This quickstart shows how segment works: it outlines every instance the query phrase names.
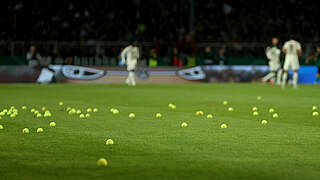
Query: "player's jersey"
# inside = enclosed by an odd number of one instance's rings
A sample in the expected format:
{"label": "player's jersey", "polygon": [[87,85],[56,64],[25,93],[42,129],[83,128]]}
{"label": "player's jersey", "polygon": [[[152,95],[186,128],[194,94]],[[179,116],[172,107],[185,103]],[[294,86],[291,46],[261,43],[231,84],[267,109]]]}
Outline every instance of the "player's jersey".
{"label": "player's jersey", "polygon": [[136,64],[139,57],[139,51],[138,47],[135,47],[131,45],[128,46],[122,51],[121,56],[122,61],[127,62],[127,64],[135,63]]}
{"label": "player's jersey", "polygon": [[286,42],[285,43],[283,47],[284,50],[285,48],[286,52],[286,60],[287,58],[298,59],[298,50],[301,50],[301,46],[300,43],[294,40],[290,40]]}
{"label": "player's jersey", "polygon": [[280,49],[276,46],[268,46],[266,49],[266,55],[269,61],[271,61],[275,63],[280,63],[280,53],[281,53]]}

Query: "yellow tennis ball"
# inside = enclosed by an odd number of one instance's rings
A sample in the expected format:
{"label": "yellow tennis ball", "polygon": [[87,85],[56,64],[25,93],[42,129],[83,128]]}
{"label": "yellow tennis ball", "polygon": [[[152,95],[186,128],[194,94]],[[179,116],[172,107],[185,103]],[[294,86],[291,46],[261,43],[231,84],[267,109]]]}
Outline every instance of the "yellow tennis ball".
{"label": "yellow tennis ball", "polygon": [[36,132],[38,133],[42,133],[44,131],[43,128],[37,128]]}
{"label": "yellow tennis ball", "polygon": [[113,145],[114,143],[115,142],[111,139],[107,139],[106,141],[106,145]]}
{"label": "yellow tennis ball", "polygon": [[156,113],[155,117],[156,115],[156,118],[161,118],[162,116],[162,114],[160,113]]}
{"label": "yellow tennis ball", "polygon": [[319,108],[317,106],[313,106],[312,109],[313,110],[317,110]]}
{"label": "yellow tennis ball", "polygon": [[213,115],[212,114],[208,114],[207,117],[209,119],[213,118]]}
{"label": "yellow tennis ball", "polygon": [[315,116],[319,116],[319,113],[317,112],[313,112],[312,115]]}
{"label": "yellow tennis ball", "polygon": [[135,119],[135,114],[133,113],[129,113],[129,118],[133,119],[134,117]]}
{"label": "yellow tennis ball", "polygon": [[88,114],[90,113],[86,113],[85,117],[88,118],[92,115]]}
{"label": "yellow tennis ball", "polygon": [[187,127],[189,125],[185,122],[184,121],[181,125],[181,127]]}
{"label": "yellow tennis ball", "polygon": [[80,114],[79,117],[81,118],[85,118],[85,115],[84,114]]}
{"label": "yellow tennis ball", "polygon": [[229,107],[228,110],[229,111],[231,112],[235,110],[234,109],[233,107]]}
{"label": "yellow tennis ball", "polygon": [[92,110],[93,109],[89,108],[88,107],[87,112],[92,112]]}
{"label": "yellow tennis ball", "polygon": [[273,116],[273,118],[278,118],[280,116],[276,113],[274,113]]}
{"label": "yellow tennis ball", "polygon": [[275,111],[275,109],[271,108],[269,110],[270,113],[274,113]]}
{"label": "yellow tennis ball", "polygon": [[50,122],[49,126],[50,124],[50,127],[55,127],[56,125],[56,123],[54,122]]}
{"label": "yellow tennis ball", "polygon": [[57,104],[59,104],[59,106],[63,106],[65,104],[61,101]]}
{"label": "yellow tennis ball", "polygon": [[114,109],[113,112],[113,114],[119,114],[119,110],[118,109]]}
{"label": "yellow tennis ball", "polygon": [[257,107],[253,107],[252,110],[253,111],[258,111],[258,108]]}
{"label": "yellow tennis ball", "polygon": [[94,108],[93,111],[94,112],[98,112],[98,108]]}
{"label": "yellow tennis ball", "polygon": [[81,110],[76,110],[76,114],[81,114]]}
{"label": "yellow tennis ball", "polygon": [[228,101],[223,101],[223,105],[227,105],[228,103]]}
{"label": "yellow tennis ball", "polygon": [[42,109],[42,111],[46,111],[46,107],[42,107],[41,111]]}
{"label": "yellow tennis ball", "polygon": [[268,123],[268,121],[266,120],[262,120],[261,123],[262,124],[264,125]]}
{"label": "yellow tennis ball", "polygon": [[176,109],[176,105],[172,105],[171,107],[172,109]]}
{"label": "yellow tennis ball", "polygon": [[254,113],[253,111],[253,116],[258,116],[259,114],[259,113],[255,111]]}
{"label": "yellow tennis ball", "polygon": [[25,110],[27,109],[27,106],[22,106],[22,109]]}
{"label": "yellow tennis ball", "polygon": [[223,129],[227,128],[227,124],[221,124],[220,128],[221,127]]}
{"label": "yellow tennis ball", "polygon": [[29,129],[28,128],[24,128],[22,131],[23,133],[28,134],[29,133]]}
{"label": "yellow tennis ball", "polygon": [[3,125],[0,125],[0,130],[3,130],[4,129]]}
{"label": "yellow tennis ball", "polygon": [[108,164],[106,159],[104,158],[100,158],[97,162],[97,166],[99,166],[106,167]]}
{"label": "yellow tennis ball", "polygon": [[262,98],[262,96],[257,96],[257,100],[261,100]]}

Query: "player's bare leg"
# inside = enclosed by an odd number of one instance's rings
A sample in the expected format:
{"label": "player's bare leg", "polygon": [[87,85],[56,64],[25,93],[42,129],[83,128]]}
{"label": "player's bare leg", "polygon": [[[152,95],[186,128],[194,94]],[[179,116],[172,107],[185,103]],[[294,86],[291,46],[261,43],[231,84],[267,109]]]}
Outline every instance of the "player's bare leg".
{"label": "player's bare leg", "polygon": [[286,84],[288,76],[288,71],[286,70],[284,70],[282,80],[282,88],[284,88]]}
{"label": "player's bare leg", "polygon": [[297,88],[297,83],[298,85],[297,81],[298,83],[298,70],[294,70],[293,79],[293,87],[296,88]]}

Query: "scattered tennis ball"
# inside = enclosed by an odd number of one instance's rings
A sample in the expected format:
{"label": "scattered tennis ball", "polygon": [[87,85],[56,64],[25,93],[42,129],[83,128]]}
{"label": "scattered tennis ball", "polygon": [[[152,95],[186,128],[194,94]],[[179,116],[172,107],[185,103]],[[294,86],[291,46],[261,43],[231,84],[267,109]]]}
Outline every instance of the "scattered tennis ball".
{"label": "scattered tennis ball", "polygon": [[205,113],[202,111],[196,111],[196,115],[203,115]]}
{"label": "scattered tennis ball", "polygon": [[92,110],[93,109],[89,108],[88,107],[87,112],[92,112]]}
{"label": "scattered tennis ball", "polygon": [[68,113],[70,115],[75,114],[75,111],[70,110]]}
{"label": "scattered tennis ball", "polygon": [[36,110],[35,109],[34,114],[38,114],[39,112],[40,111]]}
{"label": "scattered tennis ball", "polygon": [[254,113],[253,111],[253,116],[258,116],[259,114],[256,110]]}
{"label": "scattered tennis ball", "polygon": [[5,114],[5,112],[0,112],[0,116],[4,116]]}
{"label": "scattered tennis ball", "polygon": [[41,111],[42,109],[42,111],[46,111],[46,107],[42,107]]}
{"label": "scattered tennis ball", "polygon": [[119,114],[119,110],[118,109],[114,109],[113,112],[113,114]]}
{"label": "scattered tennis ball", "polygon": [[252,110],[253,111],[258,111],[258,108],[257,107],[253,107]]}
{"label": "scattered tennis ball", "polygon": [[3,109],[3,111],[1,112],[7,113],[9,111],[7,109]]}
{"label": "scattered tennis ball", "polygon": [[271,108],[269,110],[270,113],[274,113],[275,111],[275,109]]}
{"label": "scattered tennis ball", "polygon": [[37,113],[36,116],[38,118],[42,117],[42,114],[41,113]]}
{"label": "scattered tennis ball", "polygon": [[261,123],[262,124],[264,125],[268,123],[268,121],[266,120],[262,120]]}
{"label": "scattered tennis ball", "polygon": [[262,96],[257,96],[257,100],[261,100],[262,98]]}
{"label": "scattered tennis ball", "polygon": [[115,142],[111,139],[107,139],[106,141],[106,145],[113,145],[114,143]]}
{"label": "scattered tennis ball", "polygon": [[227,105],[228,103],[228,101],[223,101],[223,105]]}
{"label": "scattered tennis ball", "polygon": [[43,128],[37,128],[36,132],[38,133],[42,133],[43,132]]}
{"label": "scattered tennis ball", "polygon": [[86,113],[85,117],[88,118],[92,115],[88,114],[90,113]]}
{"label": "scattered tennis ball", "polygon": [[276,113],[274,113],[272,117],[274,118],[278,118],[280,116]]}
{"label": "scattered tennis ball", "polygon": [[313,112],[312,115],[315,116],[319,116],[319,113],[317,112]]}
{"label": "scattered tennis ball", "polygon": [[174,105],[170,103],[168,106],[170,108]]}
{"label": "scattered tennis ball", "polygon": [[0,125],[0,130],[3,130],[4,129],[3,125]]}
{"label": "scattered tennis ball", "polygon": [[108,164],[106,159],[104,158],[100,158],[97,162],[97,166],[104,167],[108,166],[106,165]]}
{"label": "scattered tennis ball", "polygon": [[98,112],[98,108],[94,108],[93,111],[94,112]]}
{"label": "scattered tennis ball", "polygon": [[207,117],[209,119],[213,118],[213,115],[212,114],[208,114]]}
{"label": "scattered tennis ball", "polygon": [[11,106],[10,109],[15,109],[15,106]]}
{"label": "scattered tennis ball", "polygon": [[85,118],[85,115],[84,114],[80,114],[79,117],[81,118]]}
{"label": "scattered tennis ball", "polygon": [[187,127],[189,125],[185,122],[184,121],[181,125],[181,127]]}
{"label": "scattered tennis ball", "polygon": [[76,110],[76,114],[81,114],[81,110]]}
{"label": "scattered tennis ball", "polygon": [[12,114],[10,114],[10,118],[12,118],[16,117],[16,114],[14,113]]}
{"label": "scattered tennis ball", "polygon": [[171,107],[172,109],[176,109],[176,105],[172,105]]}
{"label": "scattered tennis ball", "polygon": [[128,117],[129,115],[129,119],[130,117],[131,119],[135,118],[135,114],[133,113],[129,113]]}
{"label": "scattered tennis ball", "polygon": [[59,104],[59,106],[63,106],[65,104],[61,101],[57,104]]}
{"label": "scattered tennis ball", "polygon": [[66,111],[70,111],[71,109],[71,107],[67,107],[66,110]]}
{"label": "scattered tennis ball", "polygon": [[110,111],[112,114],[113,112],[115,109],[116,108],[111,108]]}
{"label": "scattered tennis ball", "polygon": [[49,112],[51,111],[47,111],[44,113],[44,117],[51,117],[53,115]]}
{"label": "scattered tennis ball", "polygon": [[313,106],[312,109],[313,110],[317,110],[319,108],[317,106]]}
{"label": "scattered tennis ball", "polygon": [[23,133],[28,134],[30,132],[28,128],[24,128],[22,131]]}
{"label": "scattered tennis ball", "polygon": [[49,126],[50,124],[50,127],[55,127],[56,125],[56,123],[54,122],[50,122]]}
{"label": "scattered tennis ball", "polygon": [[162,114],[160,113],[156,113],[155,117],[156,115],[156,118],[161,118],[162,116]]}
{"label": "scattered tennis ball", "polygon": [[234,111],[233,107],[229,107],[228,110],[229,111],[231,112]]}
{"label": "scattered tennis ball", "polygon": [[227,124],[221,124],[220,128],[221,127],[223,129],[227,128]]}
{"label": "scattered tennis ball", "polygon": [[34,113],[36,111],[33,107],[30,111],[30,112]]}
{"label": "scattered tennis ball", "polygon": [[25,110],[27,109],[27,106],[22,106],[22,109]]}

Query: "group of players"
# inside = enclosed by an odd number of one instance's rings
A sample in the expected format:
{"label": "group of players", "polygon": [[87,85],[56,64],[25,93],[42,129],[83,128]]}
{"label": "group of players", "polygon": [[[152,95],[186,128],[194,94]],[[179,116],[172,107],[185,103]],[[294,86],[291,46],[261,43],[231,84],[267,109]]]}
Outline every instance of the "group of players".
{"label": "group of players", "polygon": [[[302,54],[301,44],[292,36],[291,36],[289,41],[285,42],[281,50],[279,49],[278,45],[279,41],[277,37],[272,37],[272,45],[267,47],[265,52],[267,57],[269,61],[269,65],[270,73],[263,77],[262,82],[266,82],[270,80],[271,82],[275,82],[280,85],[284,88],[286,84],[288,77],[288,72],[291,68],[294,72],[293,75],[293,79],[292,83],[294,88],[297,88],[298,80],[298,71],[300,66],[299,62],[299,58]],[[318,66],[318,71],[316,83],[320,78],[320,46],[318,46],[315,54],[311,56],[306,59],[306,63],[308,63],[312,60],[314,60]],[[280,61],[281,51],[285,55],[283,69]]]}
{"label": "group of players", "polygon": [[[301,45],[292,35],[289,41],[285,42],[281,50],[280,50],[278,46],[279,40],[276,36],[272,38],[272,45],[267,47],[265,52],[267,57],[269,61],[269,65],[270,73],[263,77],[262,81],[265,82],[269,81],[275,82],[285,88],[288,77],[288,72],[291,68],[294,71],[293,76],[293,87],[297,89],[298,79],[298,71],[300,66],[299,62],[299,58],[302,54],[302,50]],[[134,41],[122,51],[121,55],[122,63],[127,64],[128,76],[125,82],[129,85],[134,86],[136,85],[134,72],[136,68],[138,57],[139,59],[139,50],[137,46],[137,41]],[[320,78],[320,46],[318,46],[315,54],[311,56],[306,59],[306,63],[308,63],[312,60],[316,61],[318,67],[317,82]],[[283,69],[280,60],[281,52],[285,55]]]}

